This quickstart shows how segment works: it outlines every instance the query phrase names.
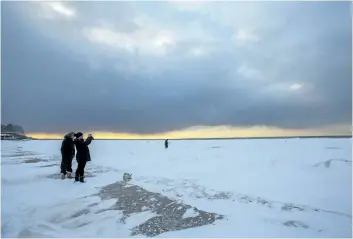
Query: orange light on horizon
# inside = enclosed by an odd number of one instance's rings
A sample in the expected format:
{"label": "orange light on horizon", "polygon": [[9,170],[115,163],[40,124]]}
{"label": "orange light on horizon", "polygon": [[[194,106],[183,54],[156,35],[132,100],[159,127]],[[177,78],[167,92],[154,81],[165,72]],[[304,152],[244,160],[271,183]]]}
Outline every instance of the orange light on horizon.
{"label": "orange light on horizon", "polygon": [[[136,134],[116,132],[102,132],[100,131],[92,132],[93,136],[97,139],[174,139],[201,138],[228,138],[237,137],[241,138],[254,137],[287,137],[304,136],[347,135],[351,135],[350,128],[346,126],[338,125],[329,127],[313,129],[282,129],[273,127],[257,126],[245,128],[226,126],[207,127],[201,126],[193,127],[178,131],[154,134]],[[39,139],[62,139],[66,133],[58,134],[60,133],[53,134],[41,132],[27,133],[28,136]]]}

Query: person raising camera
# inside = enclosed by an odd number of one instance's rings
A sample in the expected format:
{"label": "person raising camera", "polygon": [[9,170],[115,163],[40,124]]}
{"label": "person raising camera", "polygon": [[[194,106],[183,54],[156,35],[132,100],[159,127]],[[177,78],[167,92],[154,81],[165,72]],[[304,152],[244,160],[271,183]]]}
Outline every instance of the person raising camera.
{"label": "person raising camera", "polygon": [[90,152],[88,146],[94,138],[93,138],[91,134],[88,134],[88,136],[85,141],[83,138],[83,133],[79,132],[74,135],[75,136],[74,143],[75,144],[77,153],[76,154],[76,158],[78,165],[75,175],[75,181],[85,182],[84,179],[84,171],[87,161],[91,161]]}

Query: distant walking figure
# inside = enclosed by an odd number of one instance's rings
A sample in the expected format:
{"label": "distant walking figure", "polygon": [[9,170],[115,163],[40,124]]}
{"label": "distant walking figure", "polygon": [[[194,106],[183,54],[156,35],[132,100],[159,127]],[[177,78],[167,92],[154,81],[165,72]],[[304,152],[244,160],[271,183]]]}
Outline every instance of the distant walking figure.
{"label": "distant walking figure", "polygon": [[169,140],[167,138],[165,141],[165,149],[168,149],[169,144]]}
{"label": "distant walking figure", "polygon": [[75,155],[75,149],[73,141],[74,136],[74,132],[70,132],[64,136],[64,140],[62,141],[61,152],[62,157],[61,166],[61,176],[63,180],[67,174],[68,178],[71,178],[72,170],[72,161]]}
{"label": "distant walking figure", "polygon": [[76,139],[75,137],[74,143],[77,151],[76,158],[78,165],[75,176],[75,181],[79,181],[83,183],[84,181],[84,170],[87,162],[92,160],[91,159],[90,154],[88,146],[94,138],[93,138],[91,134],[90,133],[85,141],[83,138],[83,133],[79,132],[75,134]]}

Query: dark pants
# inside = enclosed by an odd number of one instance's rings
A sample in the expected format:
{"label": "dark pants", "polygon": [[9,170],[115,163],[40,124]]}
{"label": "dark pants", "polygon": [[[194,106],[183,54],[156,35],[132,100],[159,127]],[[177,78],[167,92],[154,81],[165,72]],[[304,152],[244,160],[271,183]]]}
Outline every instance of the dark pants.
{"label": "dark pants", "polygon": [[78,181],[80,180],[81,181],[85,180],[84,179],[84,169],[86,165],[86,164],[85,160],[84,162],[79,162],[78,165],[75,175],[75,180]]}
{"label": "dark pants", "polygon": [[65,175],[67,174],[67,172],[73,173],[72,172],[72,159],[74,158],[67,157],[63,157],[61,163],[61,173]]}

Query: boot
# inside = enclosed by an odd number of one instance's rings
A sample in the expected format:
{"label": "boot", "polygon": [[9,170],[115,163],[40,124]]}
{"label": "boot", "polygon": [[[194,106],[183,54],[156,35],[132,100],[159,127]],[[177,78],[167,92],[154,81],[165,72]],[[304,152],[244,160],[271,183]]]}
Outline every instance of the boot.
{"label": "boot", "polygon": [[77,176],[75,176],[75,181],[78,182],[79,182],[79,177]]}
{"label": "boot", "polygon": [[71,179],[72,177],[71,172],[68,172],[67,175],[67,177]]}
{"label": "boot", "polygon": [[62,180],[65,179],[65,173],[64,175],[62,172],[61,177]]}
{"label": "boot", "polygon": [[83,176],[79,178],[79,181],[82,183],[86,182],[84,181],[84,177]]}

